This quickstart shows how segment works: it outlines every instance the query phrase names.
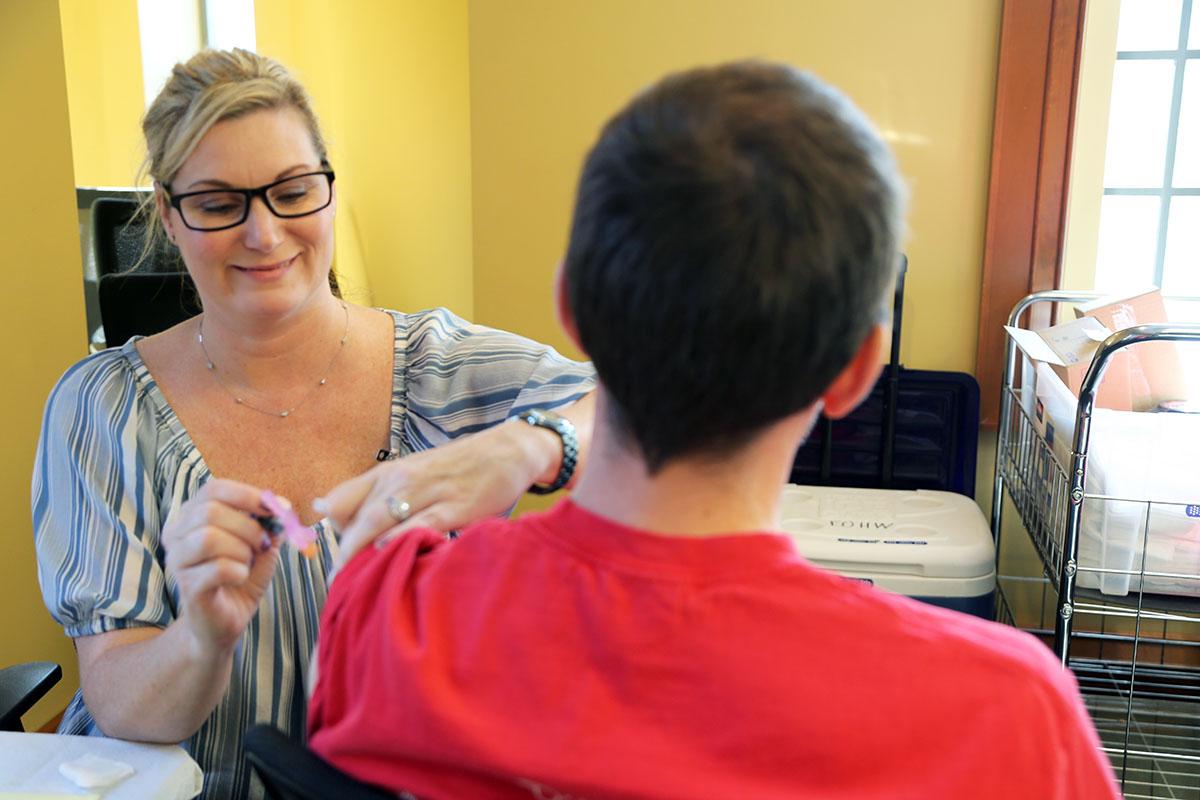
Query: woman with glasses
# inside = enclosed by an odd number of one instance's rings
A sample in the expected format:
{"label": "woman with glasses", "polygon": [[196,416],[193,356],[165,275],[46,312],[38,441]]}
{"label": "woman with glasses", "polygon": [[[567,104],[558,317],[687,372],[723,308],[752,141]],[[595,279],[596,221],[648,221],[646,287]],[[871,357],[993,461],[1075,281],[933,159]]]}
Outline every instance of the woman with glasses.
{"label": "woman with glasses", "polygon": [[[40,576],[46,605],[77,645],[82,687],[67,710],[59,732],[183,743],[206,771],[205,797],[250,797],[262,793],[241,756],[242,732],[265,721],[299,737],[304,729],[306,677],[328,581],[338,558],[381,535],[424,524],[451,530],[480,517],[505,511],[527,488],[559,488],[569,480],[589,421],[591,369],[521,337],[468,324],[444,309],[410,314],[359,307],[341,300],[331,273],[336,182],[310,101],[301,85],[278,63],[245,51],[204,51],[178,67],[144,117],[148,173],[154,182],[152,235],[166,236],[178,248],[203,304],[203,314],[164,332],[90,356],[68,370],[49,398],[34,477],[33,507]],[[289,500],[301,523],[317,535],[312,558],[266,532],[274,495]],[[340,543],[331,515],[345,528]]]}

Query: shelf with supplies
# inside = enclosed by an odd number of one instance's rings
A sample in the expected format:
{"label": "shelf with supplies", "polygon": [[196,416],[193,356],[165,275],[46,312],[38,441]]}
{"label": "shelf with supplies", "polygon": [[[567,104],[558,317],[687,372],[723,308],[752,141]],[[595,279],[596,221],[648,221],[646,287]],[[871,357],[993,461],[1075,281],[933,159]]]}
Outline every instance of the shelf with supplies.
{"label": "shelf with supplies", "polygon": [[[1073,393],[1047,364],[1034,361],[1018,344],[1024,314],[1039,304],[1076,305],[1099,300],[1097,293],[1051,291],[1022,298],[1010,314],[998,431],[991,525],[997,543],[998,619],[1040,636],[1075,675],[1126,798],[1200,798],[1200,467],[1200,414],[1118,410],[1098,407],[1097,396],[1107,371],[1118,381],[1121,373],[1110,368],[1146,348],[1174,342],[1200,353],[1200,324],[1162,323],[1135,325],[1098,338],[1090,363],[1080,363],[1081,382]],[[1001,550],[1001,535],[1013,536],[1011,513],[1018,518],[1036,557],[1020,564],[1013,546]]]}

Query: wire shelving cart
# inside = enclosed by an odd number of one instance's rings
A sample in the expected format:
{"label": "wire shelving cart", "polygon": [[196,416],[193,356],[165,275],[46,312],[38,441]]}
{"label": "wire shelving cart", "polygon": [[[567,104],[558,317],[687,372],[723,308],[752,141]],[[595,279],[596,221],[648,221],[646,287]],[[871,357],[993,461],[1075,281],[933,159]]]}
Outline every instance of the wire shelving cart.
{"label": "wire shelving cart", "polygon": [[[1153,341],[1200,343],[1200,324],[1150,324],[1118,331],[1101,343],[1083,381],[1074,415],[1073,435],[1048,442],[1024,355],[1008,335],[1001,399],[991,517],[997,548],[997,606],[1000,620],[1039,635],[1074,673],[1126,798],[1200,798],[1200,506],[1106,493],[1089,474],[1089,454],[1097,445],[1092,436],[1097,389],[1114,356],[1125,348]],[[1163,514],[1196,518],[1196,558],[1182,567],[1148,569],[1148,553],[1156,553],[1151,524]],[[1086,540],[1102,516],[1120,510],[1137,535],[1124,563],[1095,558],[1095,540]],[[1025,313],[1038,304],[1073,304],[1098,299],[1097,293],[1054,291],[1028,295],[1011,310],[1009,325],[1018,328]],[[1200,503],[1200,452],[1196,452],[1191,479],[1197,489],[1192,503]],[[1001,550],[1001,534],[1028,537]],[[1004,526],[1005,513],[1014,513],[1023,526]],[[1180,594],[1162,594],[1151,591],[1166,582]],[[1081,539],[1091,542],[1092,552],[1081,559]],[[1024,561],[1013,552],[1034,550]]]}

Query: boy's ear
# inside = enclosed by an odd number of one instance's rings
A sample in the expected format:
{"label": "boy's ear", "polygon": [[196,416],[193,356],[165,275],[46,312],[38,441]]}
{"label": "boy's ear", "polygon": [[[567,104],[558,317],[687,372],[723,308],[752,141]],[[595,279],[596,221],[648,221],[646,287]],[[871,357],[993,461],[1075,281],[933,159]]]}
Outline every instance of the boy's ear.
{"label": "boy's ear", "polygon": [[882,369],[882,358],[888,339],[889,327],[885,322],[873,326],[864,341],[849,363],[828,387],[822,396],[824,414],[831,419],[841,418],[853,411],[872,390]]}
{"label": "boy's ear", "polygon": [[579,337],[573,314],[571,310],[565,276],[564,262],[560,261],[556,270],[554,281],[554,289],[556,313],[559,324],[574,345],[582,352],[584,350]]}

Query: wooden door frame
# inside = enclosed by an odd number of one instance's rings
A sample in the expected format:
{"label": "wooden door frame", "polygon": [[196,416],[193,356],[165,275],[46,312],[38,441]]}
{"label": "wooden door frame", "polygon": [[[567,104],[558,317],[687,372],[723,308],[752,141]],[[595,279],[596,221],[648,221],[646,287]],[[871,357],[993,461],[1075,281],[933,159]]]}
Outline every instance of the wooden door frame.
{"label": "wooden door frame", "polygon": [[[1016,302],[1028,293],[1057,287],[1060,280],[1073,126],[1087,0],[1004,0],[997,79],[990,180],[981,287],[980,321],[975,370],[981,387],[981,413],[983,426],[996,426],[1004,349],[1003,325]],[[1049,324],[1048,318],[1034,320],[1035,325]]]}

